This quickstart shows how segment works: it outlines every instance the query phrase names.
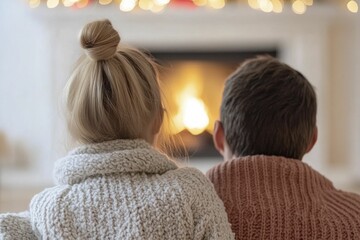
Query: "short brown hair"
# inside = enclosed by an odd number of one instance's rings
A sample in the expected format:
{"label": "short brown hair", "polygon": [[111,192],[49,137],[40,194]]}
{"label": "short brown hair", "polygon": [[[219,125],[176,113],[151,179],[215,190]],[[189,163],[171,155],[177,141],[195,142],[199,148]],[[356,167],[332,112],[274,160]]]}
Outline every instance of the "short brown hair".
{"label": "short brown hair", "polygon": [[256,155],[268,155],[283,156],[288,158],[301,159],[306,152],[308,146],[311,140],[313,132],[316,126],[316,113],[317,109],[316,96],[313,86],[310,83],[301,73],[271,57],[267,56],[263,56],[245,61],[228,79],[225,86],[221,108],[221,120],[223,124],[226,139],[232,152],[237,156]]}

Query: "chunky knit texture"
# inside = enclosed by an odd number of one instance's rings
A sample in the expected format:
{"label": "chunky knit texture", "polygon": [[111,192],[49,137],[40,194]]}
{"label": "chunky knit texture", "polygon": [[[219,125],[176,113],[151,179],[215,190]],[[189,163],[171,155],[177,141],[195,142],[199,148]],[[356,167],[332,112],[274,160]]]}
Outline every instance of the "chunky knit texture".
{"label": "chunky knit texture", "polygon": [[0,239],[17,239],[36,240],[37,238],[32,228],[30,221],[29,213],[27,212],[22,212],[24,213],[13,214],[7,213],[9,214],[1,214],[0,217]]}
{"label": "chunky knit texture", "polygon": [[55,177],[58,185],[48,189],[36,195],[32,200],[30,206],[30,220],[34,233],[41,239],[170,239],[234,239],[223,204],[217,195],[210,181],[199,171],[191,168],[180,168],[165,156],[152,148],[149,144],[142,140],[118,140],[102,143],[83,146],[74,150],[66,157],[57,161],[55,168]]}
{"label": "chunky knit texture", "polygon": [[248,156],[222,163],[211,169],[207,174],[210,179],[214,184],[217,192],[224,202],[236,239],[319,239],[335,240],[344,239],[360,239],[360,196],[335,189],[330,181],[307,165],[299,160],[268,156]]}

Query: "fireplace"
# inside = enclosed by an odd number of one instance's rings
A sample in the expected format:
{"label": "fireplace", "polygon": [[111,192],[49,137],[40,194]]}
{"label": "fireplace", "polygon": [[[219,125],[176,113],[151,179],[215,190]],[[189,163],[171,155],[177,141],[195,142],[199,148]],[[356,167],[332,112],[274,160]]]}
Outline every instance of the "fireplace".
{"label": "fireplace", "polygon": [[188,155],[190,159],[195,158],[218,158],[219,155],[215,149],[212,140],[213,126],[216,120],[219,119],[219,112],[224,84],[227,77],[246,59],[259,55],[269,55],[277,57],[277,49],[265,49],[261,50],[256,49],[252,50],[214,51],[168,51],[164,52],[158,51],[152,51],[152,54],[160,64],[160,77],[168,115],[165,119],[165,125],[170,126],[168,134],[172,135],[181,140],[181,150],[174,155],[181,158]]}

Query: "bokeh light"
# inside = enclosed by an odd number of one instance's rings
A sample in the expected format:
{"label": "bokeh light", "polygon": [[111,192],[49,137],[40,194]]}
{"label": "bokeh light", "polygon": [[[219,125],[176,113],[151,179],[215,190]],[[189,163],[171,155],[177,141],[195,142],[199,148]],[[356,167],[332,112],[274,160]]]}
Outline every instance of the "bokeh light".
{"label": "bokeh light", "polygon": [[54,8],[58,6],[59,4],[59,0],[48,0],[47,3],[47,7],[50,8]]}
{"label": "bokeh light", "polygon": [[304,14],[306,11],[306,6],[304,2],[300,0],[295,0],[297,1],[294,1],[292,5],[292,10],[295,12],[293,13],[300,14]]}
{"label": "bokeh light", "polygon": [[357,13],[358,11],[358,5],[356,1],[352,0],[348,2],[347,5],[348,10],[353,13]]}
{"label": "bokeh light", "polygon": [[35,8],[39,6],[41,1],[39,0],[29,0],[29,5],[31,8]]}
{"label": "bokeh light", "polygon": [[137,1],[135,0],[122,0],[119,7],[121,11],[125,12],[129,12],[133,10],[136,6],[137,5]]}

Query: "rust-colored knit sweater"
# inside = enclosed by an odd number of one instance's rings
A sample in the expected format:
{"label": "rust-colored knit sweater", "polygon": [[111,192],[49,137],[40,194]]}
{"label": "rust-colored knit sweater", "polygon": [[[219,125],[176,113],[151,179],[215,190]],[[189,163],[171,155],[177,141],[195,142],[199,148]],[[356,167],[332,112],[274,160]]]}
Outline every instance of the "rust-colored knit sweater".
{"label": "rust-colored knit sweater", "polygon": [[209,170],[207,175],[214,184],[217,192],[224,202],[232,228],[236,235],[236,239],[326,239],[360,239],[360,196],[335,189],[330,181],[307,165],[299,160],[270,156],[248,156],[222,163]]}

